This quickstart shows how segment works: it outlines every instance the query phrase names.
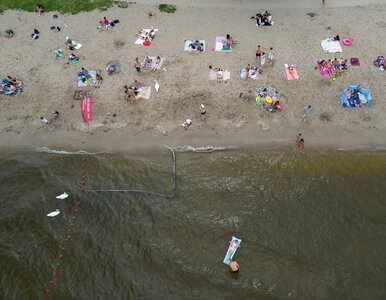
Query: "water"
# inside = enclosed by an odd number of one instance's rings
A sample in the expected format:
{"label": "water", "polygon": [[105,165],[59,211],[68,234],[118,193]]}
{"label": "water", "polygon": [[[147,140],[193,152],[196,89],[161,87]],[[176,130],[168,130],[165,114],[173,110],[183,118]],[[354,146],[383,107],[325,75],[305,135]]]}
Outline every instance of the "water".
{"label": "water", "polygon": [[[0,299],[89,299],[232,299],[376,299],[385,299],[386,259],[386,206],[384,198],[386,190],[386,153],[354,153],[334,152],[302,154],[242,151],[237,149],[204,153],[206,149],[200,149],[201,153],[177,152],[177,170],[178,198],[172,201],[165,197],[134,193],[83,192],[81,207],[69,242],[64,241],[78,198],[84,154],[46,153],[12,153],[1,156],[0,163],[0,248],[1,282]],[[168,195],[172,194],[172,159],[167,149],[163,149],[156,155],[139,156],[101,153],[87,156],[87,168],[86,189],[137,189]],[[238,274],[232,276],[222,262],[232,234],[243,240],[236,256],[241,268]],[[57,208],[63,212],[56,218],[47,218],[46,214]],[[54,197],[65,191],[71,194],[67,201],[58,200]],[[63,258],[58,259],[58,253],[63,253]],[[48,283],[52,277],[55,284]]]}

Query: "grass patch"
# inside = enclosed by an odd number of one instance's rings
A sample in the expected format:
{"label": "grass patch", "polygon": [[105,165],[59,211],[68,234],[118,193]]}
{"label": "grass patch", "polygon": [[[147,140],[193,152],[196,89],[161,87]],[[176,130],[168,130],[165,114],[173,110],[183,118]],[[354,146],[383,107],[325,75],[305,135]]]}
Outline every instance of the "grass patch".
{"label": "grass patch", "polygon": [[58,11],[61,13],[66,13],[75,14],[80,12],[84,12],[91,11],[97,9],[101,10],[105,10],[115,5],[121,8],[127,8],[129,4],[133,4],[136,2],[129,2],[113,0],[49,0],[0,0],[0,13],[1,13],[8,9],[22,10],[31,12],[35,11],[36,4],[43,4],[45,12],[54,11]]}
{"label": "grass patch", "polygon": [[165,4],[160,4],[159,6],[159,10],[162,12],[170,13],[174,13],[177,9],[175,5]]}

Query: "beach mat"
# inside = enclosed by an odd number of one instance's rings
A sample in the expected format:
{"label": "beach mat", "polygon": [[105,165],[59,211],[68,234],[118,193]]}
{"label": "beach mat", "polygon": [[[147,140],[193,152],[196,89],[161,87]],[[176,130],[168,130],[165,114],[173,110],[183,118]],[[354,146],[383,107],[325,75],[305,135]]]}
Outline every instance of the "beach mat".
{"label": "beach mat", "polygon": [[90,122],[92,119],[92,94],[88,93],[82,100],[81,103],[81,109],[83,120],[86,123]]}
{"label": "beach mat", "polygon": [[90,86],[95,86],[96,82],[96,75],[97,71],[95,70],[91,70],[90,69],[89,74],[91,77],[91,79],[84,82],[82,81],[80,76],[77,77],[77,84],[78,88],[82,88]]}
{"label": "beach mat", "polygon": [[142,98],[147,100],[148,99],[150,98],[151,92],[151,87],[142,87],[138,89],[139,93],[137,94],[135,98],[138,99]]}
{"label": "beach mat", "polygon": [[247,75],[246,69],[242,69],[240,73],[240,77],[243,79],[249,78],[253,80],[257,80],[259,79],[259,75],[258,71],[253,70],[249,70],[248,74]]}
{"label": "beach mat", "polygon": [[220,52],[229,52],[232,50],[229,48],[223,45],[226,43],[226,36],[217,36],[216,38],[215,51]]}
{"label": "beach mat", "polygon": [[[210,70],[209,76],[209,80],[217,80],[217,71]],[[223,71],[223,81],[229,80],[230,78],[230,72],[228,71]]]}
{"label": "beach mat", "polygon": [[288,64],[284,64],[285,68],[285,72],[288,80],[299,80],[299,77],[297,69],[297,65],[292,65],[293,67],[292,74],[289,69],[289,65]]}
{"label": "beach mat", "polygon": [[339,41],[335,41],[330,39],[331,38],[327,38],[327,39],[321,41],[321,45],[323,50],[323,52],[328,53],[333,53],[342,52],[342,49],[340,45]]}
{"label": "beach mat", "polygon": [[[240,245],[242,240],[237,238],[234,236],[232,236],[232,239],[229,246],[223,261],[224,264],[229,265],[234,256],[237,251],[238,247],[237,245]],[[231,253],[231,249],[233,248],[233,250]]]}
{"label": "beach mat", "polygon": [[[147,56],[152,60],[152,64],[150,68],[153,69],[156,64],[157,60],[157,56]],[[161,69],[162,66],[165,60],[165,58],[163,57],[161,57],[160,64],[155,68],[157,69]],[[145,57],[142,63],[142,67],[145,67],[146,63],[146,57]]]}
{"label": "beach mat", "polygon": [[206,47],[205,40],[198,40],[200,44],[203,44],[203,51],[199,51],[191,48],[190,45],[190,44],[194,41],[189,39],[184,41],[184,51],[187,52],[201,52],[205,51]]}
{"label": "beach mat", "polygon": [[360,63],[359,58],[350,58],[350,62],[352,66],[360,66]]}
{"label": "beach mat", "polygon": [[0,95],[8,96],[12,97],[18,94],[21,90],[21,88],[16,88],[15,91],[10,94],[4,94],[8,92],[9,92],[9,88],[8,88],[7,84],[9,84],[7,79],[5,78],[4,78],[1,83],[5,85],[4,89],[1,93],[0,91]]}
{"label": "beach mat", "polygon": [[[145,41],[146,35],[145,35],[141,33],[141,36],[139,37],[138,38],[134,43],[139,45],[143,45],[144,41]],[[158,32],[158,29],[142,29],[142,31],[145,31],[147,33],[151,31],[152,30],[154,30],[154,32]]]}

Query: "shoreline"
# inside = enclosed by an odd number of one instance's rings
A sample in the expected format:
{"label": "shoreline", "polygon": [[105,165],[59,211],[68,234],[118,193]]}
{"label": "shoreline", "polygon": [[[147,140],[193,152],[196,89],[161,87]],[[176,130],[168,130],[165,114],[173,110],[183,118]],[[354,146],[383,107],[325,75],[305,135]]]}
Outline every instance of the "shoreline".
{"label": "shoreline", "polygon": [[[103,132],[93,133],[81,133],[77,132],[65,133],[54,132],[50,133],[39,133],[32,136],[0,134],[0,149],[4,152],[37,151],[45,148],[56,151],[75,152],[79,151],[133,154],[144,153],[157,153],[166,145],[183,152],[209,152],[219,150],[266,151],[294,152],[297,132],[291,133],[291,135],[274,132],[263,134],[247,134],[238,135],[234,132],[219,134],[215,136],[202,134],[198,136],[194,135],[157,136],[150,134],[146,134],[133,137],[128,135],[122,130],[111,134]],[[354,152],[386,152],[386,138],[382,144],[378,136],[362,136],[359,143],[356,134],[354,138],[345,132],[343,139],[341,134],[330,132],[319,132],[317,136],[310,131],[302,131],[305,141],[305,152],[335,151]],[[26,143],[26,139],[32,142]]]}
{"label": "shoreline", "polygon": [[[112,8],[103,12],[95,11],[71,15],[59,15],[59,23],[66,22],[69,26],[57,34],[48,30],[52,22],[52,12],[39,16],[21,11],[7,11],[0,16],[0,32],[9,27],[15,29],[16,35],[11,39],[1,39],[0,50],[4,55],[0,58],[3,74],[13,74],[27,84],[23,92],[14,97],[0,96],[0,149],[34,149],[38,147],[79,150],[82,139],[86,141],[86,148],[92,151],[109,150],[116,152],[156,152],[165,144],[177,146],[191,145],[195,147],[212,146],[234,146],[243,149],[292,151],[298,132],[304,133],[306,151],[386,151],[386,114],[382,98],[384,94],[384,74],[372,65],[372,61],[385,50],[377,41],[381,31],[376,29],[386,27],[382,17],[386,11],[386,5],[373,5],[374,1],[366,1],[367,6],[336,7],[322,6],[320,1],[313,1],[315,16],[309,17],[309,7],[285,9],[281,0],[272,10],[275,25],[269,28],[256,28],[250,18],[252,1],[230,2],[177,1],[177,12],[173,14],[157,13],[156,19],[148,19],[145,12],[156,9],[154,1],[146,0],[126,9]],[[111,77],[104,74],[104,82],[100,89],[93,89],[94,119],[88,126],[82,122],[78,101],[73,100],[76,70],[80,68],[104,68],[107,60],[120,59],[122,72]],[[315,58],[334,56],[323,54],[320,44],[321,39],[337,34],[354,36],[356,42],[350,47],[344,47],[338,57],[360,57],[361,67],[352,67],[335,82],[321,76],[314,70]],[[248,63],[254,63],[254,50],[257,42],[265,48],[273,46],[275,50],[274,66],[265,66],[259,81],[244,81],[239,78],[239,70]],[[372,106],[358,109],[343,109],[338,105],[339,94],[347,84],[359,84],[372,90],[374,101]],[[249,91],[264,85],[276,87],[280,92],[280,101],[284,107],[284,111],[271,114],[258,107]],[[55,61],[53,50],[63,46],[66,34],[83,43],[84,47],[77,52],[82,58],[81,64],[65,65],[63,61]],[[133,58],[156,54],[166,57],[165,67],[168,71],[144,72],[139,77],[131,66]],[[127,103],[123,99],[123,86],[137,78],[153,89],[150,99]],[[233,34],[242,41],[232,53],[217,53],[211,50],[216,36],[228,32]],[[149,26],[160,28],[159,34],[150,48],[134,44],[136,30]],[[182,51],[184,38],[205,38],[208,50],[201,54],[189,54]],[[230,70],[232,76],[227,85],[208,80],[208,65],[220,66]],[[96,28],[97,20],[105,16],[122,20],[112,32],[98,32]],[[299,63],[300,78],[298,82],[286,80],[283,70],[284,63]],[[309,124],[299,123],[303,107],[311,103],[314,110]],[[60,119],[49,126],[41,125],[40,116],[48,116],[55,110],[60,111]],[[30,29],[38,26],[42,34],[38,41],[29,40]],[[205,125],[200,122],[200,103],[204,103],[209,117]],[[193,125],[186,131],[178,127],[185,118],[193,118]],[[162,89],[157,94],[153,88],[156,78]],[[343,24],[339,18],[344,11],[348,17]],[[363,14],[370,14],[373,19],[360,18]],[[348,1],[342,0],[334,5],[342,5]],[[200,23],[190,16],[200,16]],[[308,1],[300,0],[295,2],[303,5]],[[213,25],[213,14],[219,19]],[[297,24],[300,17],[305,25]],[[229,9],[229,5],[237,5],[235,9]],[[115,47],[117,40],[123,46]],[[239,99],[240,92],[247,96]],[[229,21],[224,23],[223,19],[229,17]],[[118,114],[115,119],[110,114]]]}

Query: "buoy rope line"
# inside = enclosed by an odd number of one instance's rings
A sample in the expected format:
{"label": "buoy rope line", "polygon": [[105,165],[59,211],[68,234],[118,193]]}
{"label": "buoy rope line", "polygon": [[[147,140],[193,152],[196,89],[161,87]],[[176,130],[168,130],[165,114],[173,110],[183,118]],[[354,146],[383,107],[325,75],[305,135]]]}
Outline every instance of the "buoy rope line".
{"label": "buoy rope line", "polygon": [[[81,202],[83,197],[83,193],[85,190],[84,186],[86,185],[87,175],[87,158],[85,152],[81,157],[81,168],[80,183],[79,192],[77,196],[77,199],[72,209],[71,208],[72,212],[68,220],[68,226],[65,232],[65,236],[64,240],[60,243],[57,256],[55,260],[54,269],[49,280],[49,284],[45,291],[45,299],[48,299],[53,294],[55,287],[57,291],[59,288],[58,283],[58,279],[59,273],[62,267],[62,263],[65,253],[66,247],[68,247],[70,240],[74,239],[73,235],[76,233],[75,227],[78,219],[78,213],[80,212]],[[84,144],[84,142],[81,143]]]}
{"label": "buoy rope line", "polygon": [[156,196],[174,200],[176,199],[178,192],[177,184],[176,177],[177,179],[176,172],[176,158],[175,151],[171,148],[165,145],[165,147],[171,151],[172,155],[172,160],[173,164],[172,171],[173,169],[172,184],[172,193],[171,195],[167,195],[158,193],[145,191],[141,190],[131,189],[101,189],[95,190],[97,189],[89,190],[85,190],[88,192],[121,192],[138,193]]}

